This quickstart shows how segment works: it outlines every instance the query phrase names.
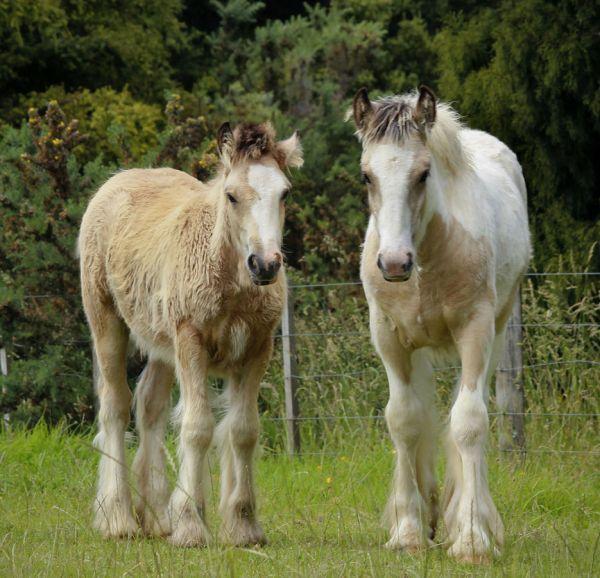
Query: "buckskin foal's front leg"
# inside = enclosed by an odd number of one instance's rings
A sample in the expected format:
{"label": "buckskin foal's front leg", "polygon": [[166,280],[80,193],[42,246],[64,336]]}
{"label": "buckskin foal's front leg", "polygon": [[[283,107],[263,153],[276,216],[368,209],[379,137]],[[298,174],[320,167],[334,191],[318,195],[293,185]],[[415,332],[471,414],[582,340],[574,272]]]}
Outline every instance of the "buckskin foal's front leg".
{"label": "buckskin foal's front leg", "polygon": [[392,489],[386,509],[385,520],[390,530],[390,538],[386,545],[388,548],[416,551],[431,545],[437,519],[437,496],[434,466],[433,432],[434,408],[432,399],[433,383],[431,379],[431,368],[421,352],[412,353],[403,347],[390,321],[373,305],[370,314],[371,334],[378,352],[384,364],[388,378],[390,396],[385,412],[388,428],[396,449],[396,464]]}
{"label": "buckskin foal's front leg", "polygon": [[214,419],[209,402],[207,378],[208,370],[208,355],[202,344],[199,334],[191,324],[185,323],[178,327],[175,346],[176,354],[176,369],[181,391],[181,425],[179,439],[180,468],[177,486],[172,495],[169,508],[172,528],[171,543],[181,546],[205,546],[211,537],[205,522],[205,505],[203,489],[203,472],[206,455],[212,440],[214,428]]}
{"label": "buckskin foal's front leg", "polygon": [[253,469],[253,458],[259,435],[259,420],[257,400],[261,381],[271,355],[272,344],[269,338],[260,355],[244,367],[240,377],[233,376],[228,383],[228,412],[218,427],[221,456],[221,494],[220,509],[223,521],[221,536],[223,541],[238,546],[260,544],[266,544],[264,533],[257,519]]}
{"label": "buckskin foal's front leg", "polygon": [[450,424],[447,493],[444,516],[450,544],[449,554],[462,561],[480,563],[488,561],[493,553],[498,553],[493,543],[502,544],[503,526],[489,491],[485,455],[485,446],[489,425],[487,408],[488,388],[487,378],[494,337],[494,311],[491,305],[484,305],[479,308],[478,315],[454,334],[462,365],[462,373],[457,397],[451,411]]}

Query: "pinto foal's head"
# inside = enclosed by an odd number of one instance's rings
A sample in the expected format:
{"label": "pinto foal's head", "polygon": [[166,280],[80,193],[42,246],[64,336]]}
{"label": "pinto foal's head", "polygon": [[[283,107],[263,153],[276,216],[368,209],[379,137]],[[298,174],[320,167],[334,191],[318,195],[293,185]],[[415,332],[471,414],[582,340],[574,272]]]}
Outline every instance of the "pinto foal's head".
{"label": "pinto foal's head", "polygon": [[407,281],[410,277],[416,257],[415,241],[425,208],[425,199],[431,167],[431,155],[426,144],[428,132],[434,125],[436,118],[436,100],[433,92],[423,85],[419,91],[399,96],[384,97],[375,101],[370,101],[366,89],[360,89],[355,96],[351,113],[357,128],[357,133],[363,145],[361,164],[362,179],[368,189],[370,210],[380,239],[377,264],[386,281]]}
{"label": "pinto foal's head", "polygon": [[276,142],[274,128],[268,123],[256,125],[242,124],[232,130],[229,123],[224,123],[219,129],[217,143],[224,170],[224,181],[223,194],[232,230],[232,236],[245,261],[252,280],[257,285],[267,285],[275,282],[283,260],[281,249],[284,214],[284,200],[291,186],[284,171],[288,167],[300,167],[303,163],[302,151],[297,132],[286,140]]}

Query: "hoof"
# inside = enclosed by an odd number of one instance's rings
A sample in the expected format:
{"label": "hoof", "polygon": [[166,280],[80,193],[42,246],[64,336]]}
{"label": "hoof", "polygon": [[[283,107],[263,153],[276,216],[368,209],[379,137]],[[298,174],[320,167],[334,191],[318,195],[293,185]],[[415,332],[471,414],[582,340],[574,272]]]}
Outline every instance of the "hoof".
{"label": "hoof", "polygon": [[491,556],[487,555],[474,555],[468,554],[470,555],[451,555],[456,561],[463,564],[476,565],[491,565]]}
{"label": "hoof", "polygon": [[459,534],[457,540],[452,544],[448,550],[448,555],[461,563],[477,565],[489,565],[494,557],[499,557],[500,553],[499,549],[491,544],[489,537],[485,534],[481,532],[477,534],[471,532],[467,538]]}
{"label": "hoof", "polygon": [[221,541],[226,544],[238,547],[265,546],[268,542],[261,527],[256,521],[252,522],[245,520],[239,520],[235,522],[237,523],[224,525],[221,531]]}
{"label": "hoof", "polygon": [[210,542],[210,534],[205,524],[200,520],[182,520],[177,525],[167,540],[174,546],[189,548],[198,547],[206,547]]}
{"label": "hoof", "polygon": [[429,548],[434,547],[434,542],[429,539],[422,541],[410,539],[400,538],[397,536],[393,536],[384,546],[386,549],[398,551],[403,551],[412,554],[416,554],[424,551]]}
{"label": "hoof", "polygon": [[139,527],[129,507],[116,499],[111,499],[104,498],[96,500],[94,527],[101,533],[104,538],[111,539],[122,539],[134,537],[138,534]]}
{"label": "hoof", "polygon": [[419,520],[408,516],[398,520],[392,527],[389,540],[385,545],[386,548],[392,550],[400,550],[411,553],[416,553],[425,550],[434,545],[433,541],[426,536],[429,531],[429,526],[426,530]]}
{"label": "hoof", "polygon": [[137,511],[137,516],[142,533],[148,537],[164,537],[171,534],[171,524],[166,508],[161,511],[157,511],[146,508],[145,509]]}

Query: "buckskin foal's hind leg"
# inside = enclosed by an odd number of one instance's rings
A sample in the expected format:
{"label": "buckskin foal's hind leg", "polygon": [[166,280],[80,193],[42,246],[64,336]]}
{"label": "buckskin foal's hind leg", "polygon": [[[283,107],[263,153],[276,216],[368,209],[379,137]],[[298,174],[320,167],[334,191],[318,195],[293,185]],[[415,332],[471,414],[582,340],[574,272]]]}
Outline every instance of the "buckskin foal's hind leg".
{"label": "buckskin foal's hind leg", "polygon": [[489,426],[487,407],[487,381],[494,340],[494,313],[491,307],[482,306],[477,317],[455,334],[462,365],[462,373],[458,393],[451,412],[449,439],[450,448],[449,463],[449,475],[454,477],[448,485],[452,494],[447,498],[444,516],[450,545],[448,553],[461,561],[476,563],[488,562],[493,554],[498,554],[503,532],[502,523],[488,489],[487,470],[484,451]]}
{"label": "buckskin foal's hind leg", "polygon": [[223,541],[237,546],[265,544],[266,540],[262,529],[257,520],[253,473],[253,457],[259,435],[259,420],[257,402],[260,381],[265,371],[270,355],[271,346],[269,342],[262,354],[245,367],[241,379],[231,378],[228,384],[228,411],[218,427],[218,436],[221,455],[221,473],[222,477],[220,511],[223,518],[221,536]]}
{"label": "buckskin foal's hind leg", "polygon": [[203,480],[206,464],[206,456],[211,444],[214,428],[214,419],[209,402],[207,376],[208,372],[208,355],[195,328],[191,324],[183,323],[177,330],[175,347],[176,353],[176,369],[181,391],[181,397],[178,408],[181,422],[179,440],[180,467],[177,485],[171,497],[169,508],[172,530],[170,540],[174,545],[191,547],[206,545],[211,537],[205,522],[205,504],[203,488]]}
{"label": "buckskin foal's hind leg", "polygon": [[[417,551],[433,544],[430,539],[432,518],[432,507],[437,507],[434,472],[431,467],[432,462],[421,457],[419,464],[417,457],[419,450],[425,451],[428,445],[432,450],[429,428],[432,420],[432,408],[429,401],[431,394],[426,388],[432,388],[431,380],[421,379],[427,368],[422,365],[425,361],[418,352],[412,363],[411,354],[400,344],[397,332],[390,325],[390,321],[373,306],[370,313],[371,334],[378,352],[384,364],[388,377],[390,396],[385,412],[388,428],[396,449],[396,464],[391,494],[386,509],[385,520],[390,530],[390,538],[385,547]],[[428,473],[419,481],[419,466]]]}
{"label": "buckskin foal's hind leg", "polygon": [[99,478],[97,495],[94,506],[95,514],[95,525],[105,537],[124,537],[134,535],[137,531],[137,524],[133,515],[125,452],[124,434],[130,420],[131,391],[128,386],[126,376],[126,360],[128,341],[128,331],[124,323],[114,311],[111,305],[106,305],[99,299],[92,302],[88,299],[86,309],[92,333],[100,374],[98,389],[99,407],[98,417],[100,430],[94,443],[101,453],[99,469]]}
{"label": "buckskin foal's hind leg", "polygon": [[139,379],[135,392],[136,412],[136,422],[140,440],[140,444],[133,463],[133,470],[137,482],[136,511],[145,535],[163,536],[170,533],[170,523],[168,515],[169,486],[166,474],[164,439],[170,404],[170,395],[174,379],[174,372],[172,367],[158,360],[150,359]]}

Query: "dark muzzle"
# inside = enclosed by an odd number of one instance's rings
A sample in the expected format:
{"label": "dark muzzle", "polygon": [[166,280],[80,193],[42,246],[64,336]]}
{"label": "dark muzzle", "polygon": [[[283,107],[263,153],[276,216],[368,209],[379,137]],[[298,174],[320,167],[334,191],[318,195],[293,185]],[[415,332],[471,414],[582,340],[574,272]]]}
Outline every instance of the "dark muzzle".
{"label": "dark muzzle", "polygon": [[257,285],[268,285],[274,282],[281,267],[281,257],[278,253],[274,257],[267,260],[263,259],[255,254],[253,254],[248,257],[247,264],[252,280]]}

